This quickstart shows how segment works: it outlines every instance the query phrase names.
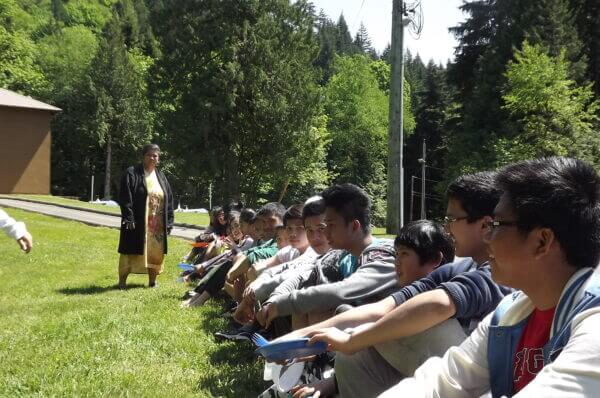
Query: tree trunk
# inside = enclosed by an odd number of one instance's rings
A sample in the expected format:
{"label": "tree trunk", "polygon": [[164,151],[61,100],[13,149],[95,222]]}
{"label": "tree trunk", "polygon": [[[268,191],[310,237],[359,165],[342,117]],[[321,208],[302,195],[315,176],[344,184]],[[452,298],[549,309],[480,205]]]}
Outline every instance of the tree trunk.
{"label": "tree trunk", "polygon": [[281,203],[286,193],[289,186],[290,182],[289,178],[286,178],[283,188],[279,196],[278,201],[279,202]]}
{"label": "tree trunk", "polygon": [[230,199],[239,200],[239,163],[237,155],[234,148],[230,147],[227,151],[227,156],[228,160],[225,167],[226,199]]}
{"label": "tree trunk", "polygon": [[104,200],[110,200],[111,174],[111,153],[112,151],[111,138],[112,137],[108,136],[106,146],[106,155],[105,170],[104,193]]}

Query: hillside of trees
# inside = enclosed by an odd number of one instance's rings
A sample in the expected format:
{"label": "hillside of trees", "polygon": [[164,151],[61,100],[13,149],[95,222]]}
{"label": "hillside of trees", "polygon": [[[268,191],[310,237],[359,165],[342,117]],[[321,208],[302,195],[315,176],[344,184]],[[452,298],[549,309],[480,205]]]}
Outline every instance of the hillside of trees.
{"label": "hillside of trees", "polygon": [[[90,175],[96,175],[97,189],[106,198],[115,195],[122,169],[140,160],[139,148],[148,141],[157,142],[163,150],[162,166],[182,204],[207,206],[210,189],[216,202],[234,197],[253,205],[281,198],[286,204],[300,200],[335,182],[353,182],[365,188],[374,198],[376,222],[380,225],[385,215],[390,64],[387,49],[380,55],[373,48],[366,28],[362,25],[353,37],[342,14],[335,22],[307,1],[269,0],[0,0],[0,86],[40,99],[64,109],[52,122],[52,193],[89,198]],[[462,172],[492,168],[519,159],[559,154],[578,157],[600,166],[600,139],[598,135],[600,108],[600,3],[594,0],[484,0],[464,2],[465,22],[452,29],[459,42],[454,61],[445,66],[405,53],[405,176],[408,205],[411,175],[420,176],[421,141],[427,141],[427,216],[438,217],[443,213],[443,192],[447,182]],[[414,196],[414,218],[418,215],[418,196]]]}

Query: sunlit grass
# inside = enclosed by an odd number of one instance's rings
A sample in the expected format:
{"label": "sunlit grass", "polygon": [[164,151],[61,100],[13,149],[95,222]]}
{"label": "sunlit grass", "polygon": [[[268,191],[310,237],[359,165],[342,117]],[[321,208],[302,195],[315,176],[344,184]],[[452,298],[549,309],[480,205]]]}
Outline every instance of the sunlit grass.
{"label": "sunlit grass", "polygon": [[159,278],[160,288],[146,289],[146,275],[132,275],[128,281],[133,287],[126,291],[115,290],[118,256],[116,252],[118,230],[95,227],[12,209],[8,209],[13,217],[25,221],[34,238],[34,250],[27,255],[20,252],[15,242],[5,237],[0,237],[0,361],[0,396],[82,396],[179,397],[198,396],[254,397],[267,386],[262,382],[260,363],[254,358],[250,346],[243,344],[216,344],[211,334],[227,325],[218,315],[221,306],[217,303],[196,310],[182,310],[177,306],[185,287],[175,282],[178,260],[189,248],[184,242],[175,238],[169,238],[170,250],[164,272]]}

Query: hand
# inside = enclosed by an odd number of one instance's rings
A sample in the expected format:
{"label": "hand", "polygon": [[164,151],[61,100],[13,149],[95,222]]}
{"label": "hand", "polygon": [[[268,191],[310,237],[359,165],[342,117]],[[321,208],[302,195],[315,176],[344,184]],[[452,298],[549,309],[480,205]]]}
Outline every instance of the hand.
{"label": "hand", "polygon": [[258,321],[264,328],[268,328],[271,324],[273,320],[279,316],[277,306],[273,303],[269,303],[261,308],[261,310],[255,315]]}
{"label": "hand", "polygon": [[195,265],[195,271],[194,271],[199,277],[203,277],[206,273],[206,271],[203,265],[201,264],[197,264],[199,265]]}
{"label": "hand", "polygon": [[310,339],[308,344],[312,344],[321,341],[328,343],[328,351],[337,351],[346,354],[352,354],[358,350],[353,347],[351,340],[351,335],[340,330],[334,327],[329,327],[331,328],[318,329],[307,334]]}
{"label": "hand", "polygon": [[33,245],[32,238],[31,234],[29,232],[25,232],[25,233],[21,238],[17,239],[17,242],[22,250],[26,253],[29,253],[31,250]]}
{"label": "hand", "polygon": [[243,293],[243,299],[245,299],[247,298],[253,302],[256,300],[255,294],[254,290],[251,285],[250,285],[246,287]]}
{"label": "hand", "polygon": [[254,300],[252,299],[244,298],[237,307],[233,315],[233,319],[238,322],[244,324],[254,320],[255,315],[254,306]]}
{"label": "hand", "polygon": [[125,227],[126,230],[135,230],[135,222],[133,221],[123,221],[123,223],[122,223]]}
{"label": "hand", "polygon": [[309,385],[300,385],[302,386],[297,386],[293,388],[288,392],[292,394],[293,394],[293,398],[304,398],[308,397],[317,398],[321,397],[321,392],[316,389],[316,388]]}

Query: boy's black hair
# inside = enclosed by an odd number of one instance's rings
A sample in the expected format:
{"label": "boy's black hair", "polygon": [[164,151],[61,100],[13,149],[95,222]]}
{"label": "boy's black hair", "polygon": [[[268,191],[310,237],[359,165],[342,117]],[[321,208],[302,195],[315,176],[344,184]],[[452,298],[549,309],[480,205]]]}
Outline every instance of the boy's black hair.
{"label": "boy's black hair", "polygon": [[283,219],[286,209],[281,203],[277,202],[269,202],[260,208],[257,213],[257,217],[269,217],[274,216],[278,218],[283,221]]}
{"label": "boy's black hair", "polygon": [[425,264],[432,261],[438,261],[440,252],[442,255],[442,259],[439,265],[445,264],[454,260],[455,249],[451,237],[441,225],[429,220],[417,220],[409,223],[402,227],[398,235],[395,239],[394,244],[396,247],[402,245],[414,250],[419,257],[419,261],[421,265]]}
{"label": "boy's black hair", "polygon": [[467,214],[467,222],[471,223],[484,217],[493,215],[493,211],[498,202],[501,195],[501,191],[497,186],[495,180],[496,172],[487,171],[472,174],[468,174],[460,176],[451,183],[447,189],[447,198],[458,200]]}
{"label": "boy's black hair", "polygon": [[302,211],[302,219],[304,220],[309,217],[322,215],[325,211],[325,202],[321,196],[313,196],[304,203],[304,207]]}
{"label": "boy's black hair", "polygon": [[509,165],[498,172],[497,183],[507,195],[515,215],[518,229],[526,233],[537,227],[549,228],[553,231],[565,255],[567,262],[574,267],[595,267],[600,259],[600,178],[594,168],[581,160],[559,157],[553,157],[524,161]]}
{"label": "boy's black hair", "polygon": [[291,206],[286,210],[286,211],[283,218],[283,225],[286,226],[289,221],[292,220],[303,220],[302,216],[304,204],[296,204]]}
{"label": "boy's black hair", "polygon": [[240,222],[244,222],[248,224],[253,224],[256,220],[256,213],[253,209],[249,208],[243,208],[240,214]]}
{"label": "boy's black hair", "polygon": [[341,215],[347,224],[357,219],[360,222],[362,231],[366,234],[370,232],[370,219],[371,201],[365,191],[357,186],[350,183],[345,183],[332,186],[328,188],[321,193],[326,207],[332,208]]}

